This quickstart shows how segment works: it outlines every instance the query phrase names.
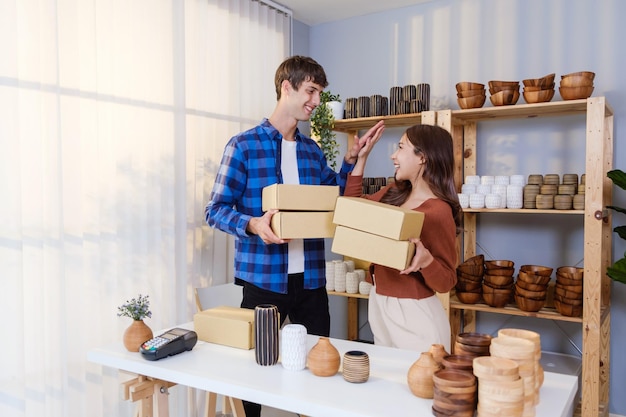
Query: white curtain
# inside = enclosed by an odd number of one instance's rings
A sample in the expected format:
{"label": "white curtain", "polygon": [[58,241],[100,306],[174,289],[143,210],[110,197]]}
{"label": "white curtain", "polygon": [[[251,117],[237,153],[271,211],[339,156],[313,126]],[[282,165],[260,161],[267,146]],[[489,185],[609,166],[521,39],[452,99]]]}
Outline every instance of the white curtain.
{"label": "white curtain", "polygon": [[[0,0],[0,327],[5,338],[0,359],[0,416],[132,416],[132,405],[121,400],[118,371],[88,363],[85,356],[90,348],[119,341],[131,319],[117,316],[117,307],[138,294],[149,295],[153,316],[145,322],[155,331],[193,319],[193,288],[230,279],[230,245],[226,236],[205,226],[204,211],[224,145],[232,135],[255,124],[272,111],[276,99],[273,84],[274,69],[290,52],[291,16],[266,3],[247,0]],[[194,415],[186,394],[172,392],[171,407]]]}

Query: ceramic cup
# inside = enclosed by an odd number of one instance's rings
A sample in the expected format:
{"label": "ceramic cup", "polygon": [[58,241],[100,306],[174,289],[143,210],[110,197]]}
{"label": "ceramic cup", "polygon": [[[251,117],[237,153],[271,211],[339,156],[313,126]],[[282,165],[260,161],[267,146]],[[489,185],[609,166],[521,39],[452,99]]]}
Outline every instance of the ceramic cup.
{"label": "ceramic cup", "polygon": [[463,208],[468,208],[469,206],[469,195],[467,194],[461,193],[459,194],[458,195],[459,203],[462,209]]}
{"label": "ceramic cup", "polygon": [[465,179],[465,184],[478,185],[480,184],[480,176],[476,175],[467,175]]}
{"label": "ceramic cup", "polygon": [[461,188],[461,192],[468,195],[476,193],[476,185],[472,184],[463,184]]}
{"label": "ceramic cup", "polygon": [[346,352],[343,357],[343,376],[346,381],[353,383],[362,383],[367,381],[369,377],[369,357],[367,352],[355,350]]}
{"label": "ceramic cup", "polygon": [[359,278],[358,273],[354,272],[347,272],[345,282],[346,282],[345,287],[345,292],[350,294],[354,294],[358,293],[359,285]]}
{"label": "ceramic cup", "polygon": [[487,194],[485,197],[485,207],[489,209],[496,209],[500,208],[501,202],[501,196],[498,194]]}
{"label": "ceramic cup", "polygon": [[469,207],[475,209],[485,208],[484,207],[485,200],[485,196],[486,195],[477,193],[475,194],[471,194],[469,200]]}

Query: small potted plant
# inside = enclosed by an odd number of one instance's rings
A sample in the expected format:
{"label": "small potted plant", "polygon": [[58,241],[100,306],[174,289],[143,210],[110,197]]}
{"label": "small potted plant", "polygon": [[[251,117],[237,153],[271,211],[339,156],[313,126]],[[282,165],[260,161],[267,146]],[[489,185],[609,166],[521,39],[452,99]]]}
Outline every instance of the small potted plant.
{"label": "small potted plant", "polygon": [[149,295],[143,296],[140,293],[137,298],[133,298],[125,303],[118,307],[118,317],[128,317],[134,320],[124,333],[123,341],[126,349],[133,352],[137,352],[142,343],[153,338],[152,330],[145,324],[143,320],[152,316],[150,308]]}
{"label": "small potted plant", "polygon": [[[336,118],[333,113],[333,109],[329,103],[333,102],[337,102],[341,103],[340,96],[334,94],[329,91],[322,91],[320,95],[320,104],[315,110],[310,120],[311,124],[311,131],[313,138],[317,140],[330,166],[336,170],[336,161],[335,159],[339,152],[338,149],[339,147],[335,139],[336,136],[333,130]],[[340,113],[343,115],[343,106]]]}
{"label": "small potted plant", "polygon": [[[623,257],[607,268],[607,275],[612,279],[626,284],[626,252]],[[607,173],[607,176],[612,180],[613,184],[626,191],[626,173],[621,170],[612,170]],[[626,225],[614,227],[613,231],[618,234],[619,237],[626,240]],[[626,214],[626,208],[614,206],[608,206],[608,208],[620,213]]]}

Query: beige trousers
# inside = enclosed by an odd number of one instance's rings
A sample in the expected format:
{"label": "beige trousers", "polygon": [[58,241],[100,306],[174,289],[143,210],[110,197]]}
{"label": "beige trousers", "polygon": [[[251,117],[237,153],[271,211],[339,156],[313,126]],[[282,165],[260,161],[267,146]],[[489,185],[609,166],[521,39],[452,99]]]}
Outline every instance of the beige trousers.
{"label": "beige trousers", "polygon": [[451,334],[450,325],[444,309],[440,301],[436,295],[425,299],[418,300],[414,299],[390,297],[376,294],[374,287],[369,295],[368,312],[369,323],[374,336],[375,345],[380,345],[424,352],[428,351],[432,344],[442,344],[448,353],[450,352]]}

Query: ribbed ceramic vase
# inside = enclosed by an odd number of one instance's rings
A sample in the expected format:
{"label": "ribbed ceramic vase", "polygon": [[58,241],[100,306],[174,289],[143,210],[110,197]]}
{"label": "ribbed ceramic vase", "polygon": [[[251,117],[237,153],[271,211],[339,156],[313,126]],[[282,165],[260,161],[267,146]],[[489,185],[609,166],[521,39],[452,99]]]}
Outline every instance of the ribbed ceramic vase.
{"label": "ribbed ceramic vase", "polygon": [[124,345],[128,351],[134,352],[138,352],[141,344],[153,338],[153,333],[151,329],[141,320],[134,320],[131,324],[125,331],[123,337],[123,341]]}
{"label": "ribbed ceramic vase", "polygon": [[298,370],[303,370],[306,366],[307,353],[306,346],[306,340],[307,332],[306,327],[300,324],[286,324],[281,331],[281,346],[280,350],[281,362],[285,369],[297,371]]}
{"label": "ribbed ceramic vase", "polygon": [[255,357],[258,364],[264,366],[271,366],[277,363],[279,355],[279,314],[278,309],[275,305],[265,304],[255,306]]}

